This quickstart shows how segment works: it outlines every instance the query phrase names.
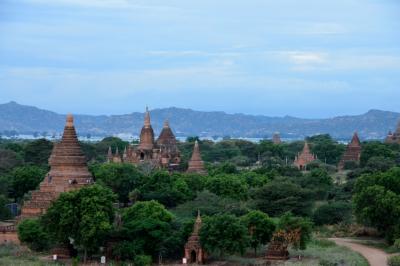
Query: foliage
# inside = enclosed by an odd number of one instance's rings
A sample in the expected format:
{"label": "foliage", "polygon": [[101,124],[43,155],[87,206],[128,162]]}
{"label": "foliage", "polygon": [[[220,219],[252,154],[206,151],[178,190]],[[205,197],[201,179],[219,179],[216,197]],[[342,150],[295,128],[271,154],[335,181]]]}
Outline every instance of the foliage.
{"label": "foliage", "polygon": [[13,169],[13,170],[9,175],[11,186],[11,196],[17,199],[22,198],[24,194],[28,192],[37,188],[40,182],[44,179],[45,173],[43,169],[36,166],[24,166],[18,167]]}
{"label": "foliage", "polygon": [[311,151],[319,158],[323,161],[326,161],[326,163],[336,165],[339,161],[342,155],[345,150],[345,145],[339,144],[333,140],[331,136],[327,134],[319,135],[306,138],[311,145]]}
{"label": "foliage", "polygon": [[362,167],[366,166],[371,157],[382,157],[391,159],[395,159],[395,154],[393,150],[391,149],[389,145],[376,141],[373,142],[368,142],[363,144],[362,147],[362,151],[360,160],[361,164]]}
{"label": "foliage", "polygon": [[300,229],[300,239],[299,243],[295,243],[294,246],[297,249],[305,249],[307,245],[311,240],[312,234],[312,228],[313,224],[310,220],[306,218],[293,216],[291,213],[288,212],[281,216],[277,227],[278,230],[290,231],[293,230]]}
{"label": "foliage", "polygon": [[234,199],[221,197],[214,194],[206,190],[197,193],[196,197],[192,201],[188,201],[184,203],[177,206],[173,211],[179,218],[189,218],[195,216],[198,210],[200,210],[202,214],[210,216],[217,214],[228,213],[228,214],[241,215],[248,212],[248,210],[246,202],[239,201]]}
{"label": "foliage", "polygon": [[315,193],[315,199],[319,199],[320,200],[325,199],[329,191],[333,188],[333,184],[332,179],[329,175],[326,170],[322,169],[314,169],[309,173],[295,180],[298,184],[305,188],[309,189]]}
{"label": "foliage", "polygon": [[105,238],[112,228],[114,213],[113,203],[116,197],[111,190],[96,184],[91,186],[84,187],[79,190],[70,192],[62,193],[58,199],[52,203],[46,214],[43,217],[43,221],[49,231],[57,241],[64,243],[68,243],[72,237],[74,247],[90,254],[95,253],[102,244]]}
{"label": "foliage", "polygon": [[400,235],[400,230],[398,222],[400,219],[400,168],[394,168],[386,172],[370,174],[366,174],[359,177],[356,183],[354,199],[355,209],[355,213],[359,221],[375,227],[386,235],[387,239],[391,242]]}
{"label": "foliage", "polygon": [[250,245],[254,250],[256,255],[257,249],[260,245],[263,245],[269,242],[275,229],[275,224],[272,219],[270,219],[268,215],[260,211],[252,211],[247,214],[241,217],[242,223],[247,227],[250,237]]}
{"label": "foliage", "polygon": [[388,262],[388,266],[400,266],[400,255],[395,255],[397,256],[393,256],[389,258]]}
{"label": "foliage", "polygon": [[283,179],[275,179],[273,181],[258,189],[254,191],[253,201],[256,208],[260,210],[273,216],[278,216],[288,211],[290,211],[298,215],[309,215],[311,211],[312,203],[312,194],[310,190],[304,189],[298,185],[290,181]]}
{"label": "foliage", "polygon": [[50,238],[41,222],[37,219],[24,219],[19,223],[17,228],[18,232],[18,236],[21,241],[22,242],[28,245],[30,249],[37,251],[45,250],[49,245]]}
{"label": "foliage", "polygon": [[239,219],[232,215],[223,214],[221,215],[216,215],[211,217],[207,217],[203,219],[203,224],[200,231],[200,240],[202,245],[209,253],[213,252],[217,252],[221,256],[225,254],[233,254],[239,252],[243,254],[245,250],[249,243],[247,228],[241,223]]}
{"label": "foliage", "polygon": [[106,164],[99,164],[91,166],[91,170],[94,176],[97,183],[105,186],[110,188],[113,192],[117,194],[120,202],[127,203],[129,199],[128,194],[133,190],[143,184],[143,174],[139,172],[135,166],[131,164],[124,164],[108,163]]}
{"label": "foliage", "polygon": [[28,143],[25,148],[25,156],[24,158],[26,163],[29,163],[34,164],[40,166],[47,166],[50,155],[53,148],[53,143],[43,138],[44,139],[39,139]]}
{"label": "foliage", "polygon": [[174,217],[170,212],[165,209],[163,205],[153,200],[151,201],[137,202],[132,206],[124,210],[122,217],[124,234],[129,241],[134,241],[137,243],[138,247],[144,254],[157,256],[156,255],[163,250],[172,234],[172,224]]}
{"label": "foliage", "polygon": [[144,185],[140,189],[142,196],[143,200],[156,200],[162,204],[168,207],[172,207],[184,202],[193,197],[191,192],[187,184],[183,178],[179,174],[175,174],[171,175],[167,172],[163,171],[156,171],[149,176],[145,178]]}
{"label": "foliage", "polygon": [[23,161],[23,159],[15,152],[11,150],[5,149],[0,149],[0,174],[3,174],[8,172],[14,167],[22,165]]}
{"label": "foliage", "polygon": [[334,224],[342,222],[348,222],[351,218],[351,213],[352,209],[351,204],[344,202],[333,202],[331,203],[322,205],[316,209],[313,215],[313,220],[316,225]]}
{"label": "foliage", "polygon": [[0,221],[2,220],[6,220],[11,218],[11,214],[10,210],[6,207],[6,205],[8,202],[5,196],[4,195],[0,195]]}
{"label": "foliage", "polygon": [[209,177],[206,183],[206,188],[217,195],[224,197],[227,197],[239,200],[243,200],[247,199],[248,195],[248,186],[245,179],[244,180],[241,176],[229,174],[220,174]]}

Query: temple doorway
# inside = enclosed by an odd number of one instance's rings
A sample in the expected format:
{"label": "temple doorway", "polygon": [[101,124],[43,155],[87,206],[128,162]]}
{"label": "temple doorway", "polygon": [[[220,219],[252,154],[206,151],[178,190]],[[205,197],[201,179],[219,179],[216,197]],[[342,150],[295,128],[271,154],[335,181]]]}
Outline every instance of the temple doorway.
{"label": "temple doorway", "polygon": [[193,249],[190,254],[190,263],[197,263],[197,255],[195,251]]}

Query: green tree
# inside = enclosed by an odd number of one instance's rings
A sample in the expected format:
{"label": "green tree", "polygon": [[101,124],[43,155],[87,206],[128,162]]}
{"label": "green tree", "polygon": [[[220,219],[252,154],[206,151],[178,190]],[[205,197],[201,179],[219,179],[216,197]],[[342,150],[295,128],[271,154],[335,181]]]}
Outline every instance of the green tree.
{"label": "green tree", "polygon": [[301,187],[309,189],[315,193],[315,195],[316,199],[323,200],[327,195],[330,190],[333,189],[333,181],[331,177],[327,172],[326,170],[317,168],[319,169],[314,169],[309,173],[299,178],[295,179],[295,180]]}
{"label": "green tree", "polygon": [[90,186],[84,187],[76,191],[62,193],[58,199],[54,201],[43,218],[44,223],[55,239],[63,243],[68,243],[72,238],[74,247],[79,250],[84,252],[84,257],[86,262],[87,254],[92,254],[96,252],[103,243],[107,235],[111,230],[114,217],[114,211],[113,202],[117,199],[110,189],[95,184]]}
{"label": "green tree", "polygon": [[396,156],[394,152],[391,150],[389,145],[381,143],[381,142],[376,141],[374,142],[368,142],[363,144],[362,147],[362,151],[360,161],[362,167],[366,166],[370,158],[375,157],[381,157],[391,159],[395,159]]}
{"label": "green tree", "polygon": [[39,251],[46,250],[49,246],[50,238],[42,224],[38,219],[24,219],[19,223],[17,228],[18,236],[22,243],[27,244],[32,250]]}
{"label": "green tree", "polygon": [[278,216],[289,211],[297,215],[310,215],[313,202],[313,194],[309,189],[305,189],[294,183],[284,179],[276,179],[255,191],[253,197],[253,202],[256,208],[273,216]]}
{"label": "green tree", "polygon": [[336,224],[342,222],[348,222],[351,218],[351,213],[352,209],[351,204],[350,204],[346,202],[333,202],[331,203],[322,205],[316,209],[313,215],[313,220],[316,225],[327,225]]}
{"label": "green tree", "polygon": [[220,196],[227,197],[239,200],[246,200],[248,197],[248,186],[245,179],[238,175],[218,174],[220,175],[210,176],[206,183],[206,188],[210,191]]}
{"label": "green tree", "polygon": [[129,199],[128,194],[133,190],[140,187],[143,183],[143,176],[135,166],[131,164],[121,164],[109,163],[107,164],[98,164],[91,166],[91,170],[94,176],[97,183],[105,186],[110,188],[113,192],[117,194],[120,202],[128,203]]}
{"label": "green tree", "polygon": [[173,207],[180,203],[182,203],[192,198],[193,196],[187,184],[182,176],[178,174],[171,175],[165,171],[156,171],[146,178],[144,184],[140,189],[142,196],[143,200],[156,200],[162,204],[168,207]]}
{"label": "green tree", "polygon": [[274,221],[270,219],[268,215],[260,211],[252,211],[247,214],[241,217],[242,223],[247,227],[250,237],[250,245],[254,250],[255,256],[257,253],[257,248],[261,245],[263,245],[269,242],[276,227]]}
{"label": "green tree", "polygon": [[0,174],[4,174],[8,172],[15,167],[19,166],[23,164],[23,159],[15,152],[11,150],[5,149],[0,149]]}
{"label": "green tree", "polygon": [[6,220],[11,218],[11,214],[10,210],[6,207],[7,202],[8,203],[7,199],[4,195],[0,195],[0,221],[2,220]]}
{"label": "green tree", "polygon": [[339,161],[342,155],[345,150],[345,145],[341,144],[339,144],[335,141],[332,138],[329,134],[325,134],[321,135],[318,135],[307,138],[307,141],[312,144],[312,152],[319,158],[323,161],[329,164],[332,164],[336,165]]}
{"label": "green tree", "polygon": [[172,225],[174,217],[165,207],[156,201],[152,200],[152,201],[137,202],[132,206],[124,210],[122,217],[124,235],[131,241],[135,241],[140,247],[144,254],[156,256],[162,251],[167,244],[168,240],[172,235]]}
{"label": "green tree", "polygon": [[53,144],[52,142],[45,139],[39,139],[28,143],[25,148],[25,161],[26,163],[30,163],[39,166],[47,166],[50,155],[53,148]]}
{"label": "green tree", "polygon": [[224,214],[210,217],[203,218],[203,224],[200,231],[200,240],[202,245],[209,253],[213,252],[217,252],[221,258],[224,254],[233,254],[239,252],[243,254],[249,243],[249,240],[247,232],[247,228],[241,223],[239,219],[232,215]]}
{"label": "green tree", "polygon": [[18,167],[13,169],[9,176],[10,181],[11,185],[11,196],[17,199],[21,199],[25,193],[26,193],[37,188],[40,182],[44,179],[45,171],[41,168],[37,166],[24,166]]}

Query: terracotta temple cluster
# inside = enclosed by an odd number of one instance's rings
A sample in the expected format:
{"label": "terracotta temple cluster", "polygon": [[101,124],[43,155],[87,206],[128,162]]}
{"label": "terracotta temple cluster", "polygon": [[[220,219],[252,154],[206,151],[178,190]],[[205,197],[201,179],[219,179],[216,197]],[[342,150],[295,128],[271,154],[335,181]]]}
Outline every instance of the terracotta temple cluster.
{"label": "terracotta temple cluster", "polygon": [[400,144],[400,121],[399,121],[396,129],[394,133],[390,132],[388,134],[386,138],[385,142],[390,144],[395,143]]}
{"label": "terracotta temple cluster", "polygon": [[[114,154],[110,146],[107,155],[107,162],[141,164],[146,163],[158,168],[162,168],[170,170],[174,170],[178,169],[181,162],[181,155],[178,147],[176,138],[170,126],[168,121],[165,121],[159,137],[155,141],[154,131],[151,125],[150,113],[146,107],[144,123],[140,133],[140,140],[137,146],[129,145],[125,148],[121,155],[116,147]],[[189,167],[188,172],[193,172],[202,174],[206,173],[197,142],[196,141],[194,148],[192,158],[189,162]]]}

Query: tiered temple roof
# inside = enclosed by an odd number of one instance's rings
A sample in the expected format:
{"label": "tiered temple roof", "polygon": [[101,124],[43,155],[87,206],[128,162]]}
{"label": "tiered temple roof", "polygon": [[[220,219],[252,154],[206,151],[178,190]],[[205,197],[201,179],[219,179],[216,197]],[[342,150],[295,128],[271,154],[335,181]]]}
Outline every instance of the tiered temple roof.
{"label": "tiered temple roof", "polygon": [[187,172],[192,173],[206,174],[206,170],[204,168],[204,163],[201,157],[198,141],[196,139],[192,155],[190,160],[188,163],[188,167]]}
{"label": "tiered temple roof", "polygon": [[346,162],[350,162],[351,161],[357,163],[361,162],[360,161],[361,151],[361,143],[357,133],[356,131],[353,136],[351,141],[347,147],[347,149],[343,155],[340,161],[338,166],[339,170],[343,170],[345,166]]}
{"label": "tiered temple roof", "polygon": [[306,141],[303,148],[302,152],[297,155],[295,159],[294,164],[296,166],[301,170],[305,170],[308,163],[309,164],[311,162],[316,160],[316,156],[313,154],[311,152],[307,141]]}
{"label": "tiered temple roof", "polygon": [[85,157],[79,145],[73,121],[73,115],[68,115],[62,138],[60,142],[55,144],[51,155],[49,159],[50,170],[43,181],[40,184],[40,189],[32,192],[32,196],[30,200],[25,202],[22,208],[21,214],[21,218],[38,216],[44,213],[47,209],[52,201],[56,199],[60,193],[76,189],[89,184],[93,182],[92,176],[88,170]]}
{"label": "tiered temple roof", "polygon": [[385,141],[387,143],[395,143],[400,144],[400,121],[399,121],[396,129],[394,133],[390,132],[389,133]]}

